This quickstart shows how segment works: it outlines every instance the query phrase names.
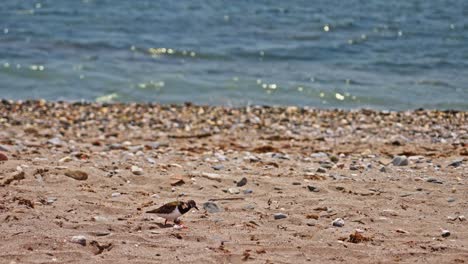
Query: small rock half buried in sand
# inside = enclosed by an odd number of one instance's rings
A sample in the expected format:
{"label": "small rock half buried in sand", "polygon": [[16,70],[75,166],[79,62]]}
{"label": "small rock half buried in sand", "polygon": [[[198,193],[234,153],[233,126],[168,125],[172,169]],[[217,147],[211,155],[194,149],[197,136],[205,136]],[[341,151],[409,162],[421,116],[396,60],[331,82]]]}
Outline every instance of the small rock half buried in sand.
{"label": "small rock half buried in sand", "polygon": [[73,236],[70,241],[73,243],[75,243],[79,244],[83,246],[86,246],[86,237],[82,235],[76,235],[78,236]]}
{"label": "small rock half buried in sand", "polygon": [[332,223],[333,226],[339,227],[343,227],[345,223],[343,219],[341,218],[336,218]]}
{"label": "small rock half buried in sand", "polygon": [[143,169],[142,169],[139,167],[135,166],[131,166],[131,172],[136,175],[142,175],[143,173]]}
{"label": "small rock half buried in sand", "polygon": [[74,179],[77,180],[83,181],[88,179],[88,174],[86,172],[78,170],[66,170],[64,174],[69,177]]}
{"label": "small rock half buried in sand", "polygon": [[444,237],[449,237],[451,235],[450,231],[446,230],[442,230],[441,236]]}
{"label": "small rock half buried in sand", "polygon": [[408,158],[405,156],[395,156],[393,160],[392,159],[392,164],[395,166],[407,166],[409,163]]}
{"label": "small rock half buried in sand", "polygon": [[203,207],[207,212],[212,213],[217,213],[221,211],[221,210],[216,203],[212,202],[205,202],[203,205]]}
{"label": "small rock half buried in sand", "polygon": [[277,220],[285,218],[287,218],[287,215],[282,213],[278,213],[274,214],[274,219]]}
{"label": "small rock half buried in sand", "polygon": [[247,184],[247,178],[243,177],[238,183],[237,181],[237,187],[241,187]]}

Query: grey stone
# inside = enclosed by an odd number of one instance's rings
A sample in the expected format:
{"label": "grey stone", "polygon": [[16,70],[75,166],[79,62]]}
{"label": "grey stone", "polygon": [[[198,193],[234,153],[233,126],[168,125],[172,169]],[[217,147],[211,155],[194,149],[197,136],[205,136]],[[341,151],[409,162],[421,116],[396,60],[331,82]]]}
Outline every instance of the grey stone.
{"label": "grey stone", "polygon": [[456,160],[450,163],[448,166],[455,167],[455,168],[461,166],[463,162],[463,159],[459,159],[461,160]]}
{"label": "grey stone", "polygon": [[449,202],[449,203],[457,201],[456,200],[456,199],[451,197],[450,198],[449,197],[447,201]]}
{"label": "grey stone", "polygon": [[248,178],[244,177],[238,182],[237,183],[237,187],[241,187],[247,184],[247,179]]}
{"label": "grey stone", "polygon": [[245,194],[249,194],[253,193],[253,190],[249,189],[247,189],[242,192]]}
{"label": "grey stone", "polygon": [[213,169],[218,171],[219,170],[225,169],[224,168],[224,166],[222,165],[215,165],[211,167],[213,168]]}
{"label": "grey stone", "polygon": [[221,210],[216,203],[208,201],[203,204],[203,208],[208,212],[211,213],[216,213],[221,212]]}
{"label": "grey stone", "polygon": [[333,226],[339,227],[343,227],[345,224],[344,220],[341,218],[336,218],[332,223]]}
{"label": "grey stone", "polygon": [[327,170],[321,167],[320,166],[317,170],[318,173],[326,173],[327,171]]}
{"label": "grey stone", "polygon": [[274,215],[274,219],[277,220],[285,218],[287,218],[287,215],[282,213],[275,213]]}
{"label": "grey stone", "polygon": [[73,236],[70,241],[73,243],[75,243],[79,244],[83,246],[86,246],[86,237],[82,235],[76,235],[78,236]]}
{"label": "grey stone", "polygon": [[230,194],[239,194],[240,192],[239,188],[233,187],[231,188],[229,188],[228,191]]}
{"label": "grey stone", "polygon": [[430,178],[426,180],[428,182],[438,184],[443,184],[443,182],[435,178]]}
{"label": "grey stone", "polygon": [[392,164],[395,166],[405,166],[409,165],[409,161],[407,157],[405,156],[397,156],[392,160]]}
{"label": "grey stone", "polygon": [[319,188],[316,187],[311,185],[308,185],[307,187],[309,191],[314,192],[319,192]]}
{"label": "grey stone", "polygon": [[444,237],[449,237],[451,235],[450,231],[446,230],[442,230],[441,236]]}
{"label": "grey stone", "polygon": [[56,146],[64,145],[63,144],[62,140],[56,137],[54,138],[50,139],[46,142],[48,143]]}

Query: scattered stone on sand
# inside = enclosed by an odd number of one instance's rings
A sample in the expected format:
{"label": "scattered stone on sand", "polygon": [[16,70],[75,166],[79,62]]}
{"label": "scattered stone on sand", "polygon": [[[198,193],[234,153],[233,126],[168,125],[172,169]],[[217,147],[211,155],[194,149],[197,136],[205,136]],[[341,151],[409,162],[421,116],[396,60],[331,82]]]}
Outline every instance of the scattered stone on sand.
{"label": "scattered stone on sand", "polygon": [[0,151],[9,152],[11,151],[11,148],[8,146],[0,144]]}
{"label": "scattered stone on sand", "polygon": [[426,181],[430,183],[441,184],[443,184],[443,182],[435,178],[428,178]]}
{"label": "scattered stone on sand", "polygon": [[317,170],[318,173],[326,173],[327,171],[325,168],[319,167]]}
{"label": "scattered stone on sand", "polygon": [[332,225],[338,227],[343,227],[345,225],[345,221],[341,218],[336,218],[336,219],[332,221]]}
{"label": "scattered stone on sand", "polygon": [[387,170],[385,166],[382,166],[379,171],[385,173],[387,172]]}
{"label": "scattered stone on sand", "polygon": [[55,137],[50,139],[46,142],[48,143],[55,146],[59,146],[63,145],[63,141],[59,138]]}
{"label": "scattered stone on sand", "polygon": [[105,217],[103,216],[95,216],[91,218],[93,219],[92,220],[96,222],[105,222],[109,220]]}
{"label": "scattered stone on sand", "polygon": [[217,213],[221,211],[221,210],[216,203],[208,201],[203,204],[203,207],[207,212],[212,213]]}
{"label": "scattered stone on sand", "polygon": [[224,169],[224,166],[220,164],[212,166],[213,169],[217,171]]}
{"label": "scattered stone on sand", "polygon": [[463,159],[459,159],[459,160],[452,161],[448,166],[456,168],[462,165],[463,161]]}
{"label": "scattered stone on sand", "polygon": [[239,188],[233,187],[232,187],[228,189],[228,192],[231,194],[239,194],[240,192]]}
{"label": "scattered stone on sand", "polygon": [[121,193],[117,192],[115,192],[111,194],[111,197],[116,198],[116,197],[120,197],[121,195]]}
{"label": "scattered stone on sand", "polygon": [[247,189],[242,192],[245,194],[249,194],[253,193],[253,190],[251,189]]}
{"label": "scattered stone on sand", "polygon": [[325,153],[323,152],[318,152],[316,153],[312,153],[310,156],[313,158],[325,158],[329,156]]}
{"label": "scattered stone on sand", "polygon": [[7,161],[8,159],[7,155],[5,155],[5,154],[0,152],[0,161]]}
{"label": "scattered stone on sand", "polygon": [[466,221],[466,219],[464,215],[460,215],[459,217],[458,215],[458,219],[463,222],[464,221]]}
{"label": "scattered stone on sand", "polygon": [[449,230],[445,230],[443,229],[441,233],[441,236],[444,237],[449,237],[451,234]]}
{"label": "scattered stone on sand", "polygon": [[395,156],[393,160],[392,159],[392,164],[395,166],[405,166],[409,165],[409,161],[407,157],[405,156]]}
{"label": "scattered stone on sand", "polygon": [[236,183],[237,187],[241,187],[247,184],[247,179],[248,178],[244,177],[238,182]]}
{"label": "scattered stone on sand", "polygon": [[66,170],[64,174],[69,177],[74,179],[77,180],[83,181],[88,179],[88,174],[86,172],[79,170]]}
{"label": "scattered stone on sand", "polygon": [[137,166],[133,166],[135,165],[131,166],[131,172],[135,175],[143,175],[143,169]]}
{"label": "scattered stone on sand", "polygon": [[275,213],[274,215],[274,219],[277,220],[287,218],[287,215],[283,213]]}
{"label": "scattered stone on sand", "polygon": [[51,204],[53,204],[56,200],[57,202],[57,198],[55,197],[47,197],[46,202],[46,203],[50,205]]}
{"label": "scattered stone on sand", "polygon": [[8,185],[12,183],[14,181],[19,181],[25,179],[25,172],[23,171],[17,171],[12,174],[6,177],[3,181],[4,182],[0,182],[0,186]]}
{"label": "scattered stone on sand", "polygon": [[307,187],[310,192],[319,192],[320,191],[318,187],[310,185],[307,186]]}
{"label": "scattered stone on sand", "polygon": [[170,183],[171,186],[180,186],[186,183],[185,182],[183,179],[174,179],[176,180],[172,180]]}
{"label": "scattered stone on sand", "polygon": [[447,200],[447,202],[451,203],[456,201],[456,199],[452,197],[449,197]]}
{"label": "scattered stone on sand", "polygon": [[59,160],[60,163],[63,163],[72,161],[72,158],[69,156],[67,156]]}
{"label": "scattered stone on sand", "polygon": [[221,175],[214,173],[210,173],[204,172],[200,174],[202,175],[201,176],[206,178],[212,180],[220,182],[222,181],[222,179]]}
{"label": "scattered stone on sand", "polygon": [[86,237],[83,235],[76,235],[78,236],[73,236],[70,241],[73,243],[75,243],[79,244],[83,246],[86,246]]}

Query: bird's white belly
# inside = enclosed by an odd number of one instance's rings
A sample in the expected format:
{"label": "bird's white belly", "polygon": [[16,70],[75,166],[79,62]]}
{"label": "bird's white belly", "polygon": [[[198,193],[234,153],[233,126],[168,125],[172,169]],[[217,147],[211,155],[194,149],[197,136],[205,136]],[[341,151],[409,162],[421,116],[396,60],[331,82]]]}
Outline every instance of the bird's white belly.
{"label": "bird's white belly", "polygon": [[166,219],[170,221],[173,221],[182,215],[177,207],[174,211],[168,214],[157,214],[158,216]]}

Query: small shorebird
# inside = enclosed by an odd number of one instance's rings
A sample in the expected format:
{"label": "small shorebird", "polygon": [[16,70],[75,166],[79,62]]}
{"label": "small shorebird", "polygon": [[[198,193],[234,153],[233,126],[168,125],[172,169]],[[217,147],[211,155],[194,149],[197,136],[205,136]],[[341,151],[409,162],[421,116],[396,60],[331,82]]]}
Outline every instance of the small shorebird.
{"label": "small shorebird", "polygon": [[173,221],[176,225],[179,221],[178,218],[189,211],[193,208],[198,209],[194,200],[189,200],[188,202],[176,201],[165,204],[162,206],[156,209],[145,212],[148,213],[153,213],[165,219],[165,223],[164,224],[166,225],[168,220]]}

